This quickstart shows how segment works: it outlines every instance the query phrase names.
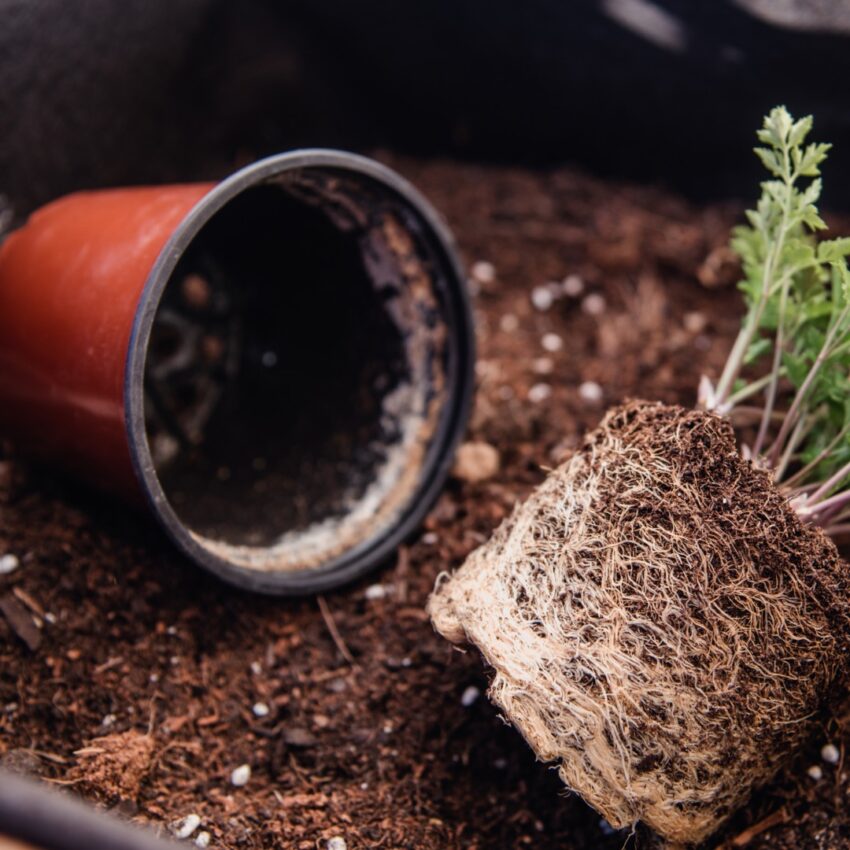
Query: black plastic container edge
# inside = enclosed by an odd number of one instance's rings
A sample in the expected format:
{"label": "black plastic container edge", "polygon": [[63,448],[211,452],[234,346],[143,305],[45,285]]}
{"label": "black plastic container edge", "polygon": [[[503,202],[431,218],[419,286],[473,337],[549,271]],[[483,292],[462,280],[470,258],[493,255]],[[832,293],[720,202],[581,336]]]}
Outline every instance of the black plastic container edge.
{"label": "black plastic container edge", "polygon": [[[270,595],[297,596],[326,591],[350,582],[379,565],[415,531],[436,499],[448,475],[456,449],[466,429],[474,391],[475,340],[471,305],[454,239],[438,213],[412,185],[389,168],[361,155],[326,149],[302,149],[263,159],[242,169],[213,188],[186,216],[161,252],[147,280],[138,307],[129,344],[124,383],[125,423],[132,462],[141,487],[157,520],[183,553],[196,563],[235,586]],[[391,529],[317,568],[302,571],[270,572],[254,570],[231,563],[205,549],[195,540],[169,504],[153,466],[145,428],[143,382],[148,339],[161,295],[183,252],[213,215],[244,190],[290,170],[308,168],[332,169],[368,178],[396,195],[419,216],[447,273],[447,299],[448,323],[456,353],[449,364],[447,408],[438,425],[416,497]]]}
{"label": "black plastic container edge", "polygon": [[176,842],[160,839],[146,829],[125,824],[113,816],[98,812],[66,794],[49,791],[30,781],[0,771],[0,845],[3,837],[29,843],[40,850],[166,850],[180,846]]}

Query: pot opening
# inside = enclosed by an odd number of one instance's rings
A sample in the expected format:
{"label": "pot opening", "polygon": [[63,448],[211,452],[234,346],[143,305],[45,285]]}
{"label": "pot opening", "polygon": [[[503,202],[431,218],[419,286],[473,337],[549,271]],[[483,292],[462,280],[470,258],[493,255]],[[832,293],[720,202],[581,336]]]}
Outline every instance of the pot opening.
{"label": "pot opening", "polygon": [[419,230],[423,226],[407,204],[379,184],[361,176],[315,168],[290,171],[242,191],[214,214],[189,244],[167,282],[153,321],[144,372],[146,433],[154,467],[169,505],[196,541],[209,552],[241,567],[278,572],[314,568],[366,544],[391,528],[415,496],[445,398],[446,330],[441,303],[438,262]]}

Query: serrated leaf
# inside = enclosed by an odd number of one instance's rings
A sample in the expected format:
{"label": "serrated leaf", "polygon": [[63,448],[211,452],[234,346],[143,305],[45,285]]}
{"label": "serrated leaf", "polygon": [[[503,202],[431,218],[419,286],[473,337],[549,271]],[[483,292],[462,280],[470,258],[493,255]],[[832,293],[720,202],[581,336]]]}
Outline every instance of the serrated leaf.
{"label": "serrated leaf", "polygon": [[850,237],[840,237],[834,239],[821,241],[818,245],[817,252],[817,258],[820,263],[835,263],[850,255]]}
{"label": "serrated leaf", "polygon": [[793,122],[791,117],[787,110],[784,106],[778,106],[771,110],[765,122],[765,128],[772,131],[776,139],[778,144],[783,143],[789,134]]}
{"label": "serrated leaf", "polygon": [[803,151],[798,170],[801,176],[815,176],[819,174],[819,166],[825,159],[832,145],[821,143],[815,143],[807,146]]}
{"label": "serrated leaf", "polygon": [[773,130],[767,127],[763,127],[757,131],[757,139],[764,144],[773,145],[780,144]]}
{"label": "serrated leaf", "polygon": [[778,208],[785,204],[788,197],[788,188],[784,180],[770,180],[762,183],[763,190],[767,193]]}
{"label": "serrated leaf", "polygon": [[800,270],[809,266],[816,262],[816,254],[813,246],[801,240],[796,240],[788,245],[783,254],[783,261],[789,266],[795,269]]}
{"label": "serrated leaf", "polygon": [[802,213],[802,220],[810,229],[814,231],[826,229],[827,226],[814,207],[807,207]]}
{"label": "serrated leaf", "polygon": [[[746,326],[750,335],[746,351],[734,351],[740,362],[728,364],[723,373],[737,377],[733,385],[744,393],[774,359],[768,356],[778,338],[782,343],[776,413],[786,412],[805,381],[808,392],[797,402],[806,427],[788,470],[793,474],[794,464],[818,460],[816,467],[804,474],[804,482],[821,481],[850,460],[850,236],[816,242],[815,233],[826,227],[817,207],[823,187],[818,176],[831,145],[817,142],[806,144],[813,123],[810,115],[795,121],[783,106],[772,109],[757,134],[759,145],[755,152],[770,176],[760,184],[761,192],[754,209],[748,211],[746,224],[734,230],[731,243],[742,262],[743,279],[738,283],[747,303]],[[718,410],[729,397],[727,389],[717,387]],[[822,460],[819,454],[834,442],[835,448]],[[747,377],[741,384],[740,369],[748,365]],[[748,395],[749,403],[762,396]]]}
{"label": "serrated leaf", "polygon": [[757,229],[761,229],[764,225],[763,219],[758,211],[752,210],[747,210],[745,214],[752,227]]}
{"label": "serrated leaf", "polygon": [[764,166],[773,174],[777,176],[782,176],[783,171],[776,152],[768,148],[756,147],[754,151]]}
{"label": "serrated leaf", "polygon": [[791,147],[796,147],[802,144],[812,127],[813,119],[811,115],[802,118],[795,122],[792,127],[789,136],[788,142]]}
{"label": "serrated leaf", "polygon": [[802,304],[800,312],[803,318],[807,321],[817,321],[823,318],[831,316],[834,310],[834,306],[831,302],[821,301],[809,301]]}
{"label": "serrated leaf", "polygon": [[809,186],[801,193],[800,200],[802,205],[812,205],[816,203],[820,196],[822,188],[822,180],[819,178],[813,180]]}

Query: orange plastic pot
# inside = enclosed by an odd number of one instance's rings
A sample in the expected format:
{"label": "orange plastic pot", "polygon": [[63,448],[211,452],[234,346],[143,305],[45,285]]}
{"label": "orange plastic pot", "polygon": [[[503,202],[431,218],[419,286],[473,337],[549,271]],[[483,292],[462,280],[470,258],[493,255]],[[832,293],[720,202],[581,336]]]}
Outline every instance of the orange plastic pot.
{"label": "orange plastic pot", "polygon": [[348,581],[382,560],[416,526],[440,489],[469,412],[474,352],[469,303],[451,237],[432,207],[399,175],[367,159],[336,151],[309,150],[276,156],[243,169],[221,184],[134,188],[76,193],[41,208],[0,246],[0,428],[25,451],[126,499],[147,504],[170,536],[190,558],[231,582],[266,592],[304,594]]}

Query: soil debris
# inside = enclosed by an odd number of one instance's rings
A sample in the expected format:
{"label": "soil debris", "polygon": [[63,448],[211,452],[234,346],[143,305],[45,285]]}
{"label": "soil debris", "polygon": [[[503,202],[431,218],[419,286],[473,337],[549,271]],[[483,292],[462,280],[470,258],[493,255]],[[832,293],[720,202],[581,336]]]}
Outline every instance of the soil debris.
{"label": "soil debris", "polygon": [[457,451],[452,473],[455,478],[471,483],[479,483],[495,476],[499,472],[500,459],[498,450],[489,443],[477,441],[462,444]]}
{"label": "soil debris", "polygon": [[78,784],[85,792],[106,803],[114,803],[120,800],[137,801],[142,784],[151,768],[154,751],[154,742],[152,736],[131,729],[124,732],[107,735],[90,740],[85,747],[76,751],[76,763],[69,771],[67,777],[70,782]]}
{"label": "soil debris", "polygon": [[0,611],[15,634],[32,652],[37,651],[41,644],[41,633],[29,611],[25,608],[14,594],[7,594],[0,598]]}
{"label": "soil debris", "polygon": [[317,746],[318,740],[309,730],[304,727],[291,727],[283,730],[282,738],[290,747],[305,748]]}

